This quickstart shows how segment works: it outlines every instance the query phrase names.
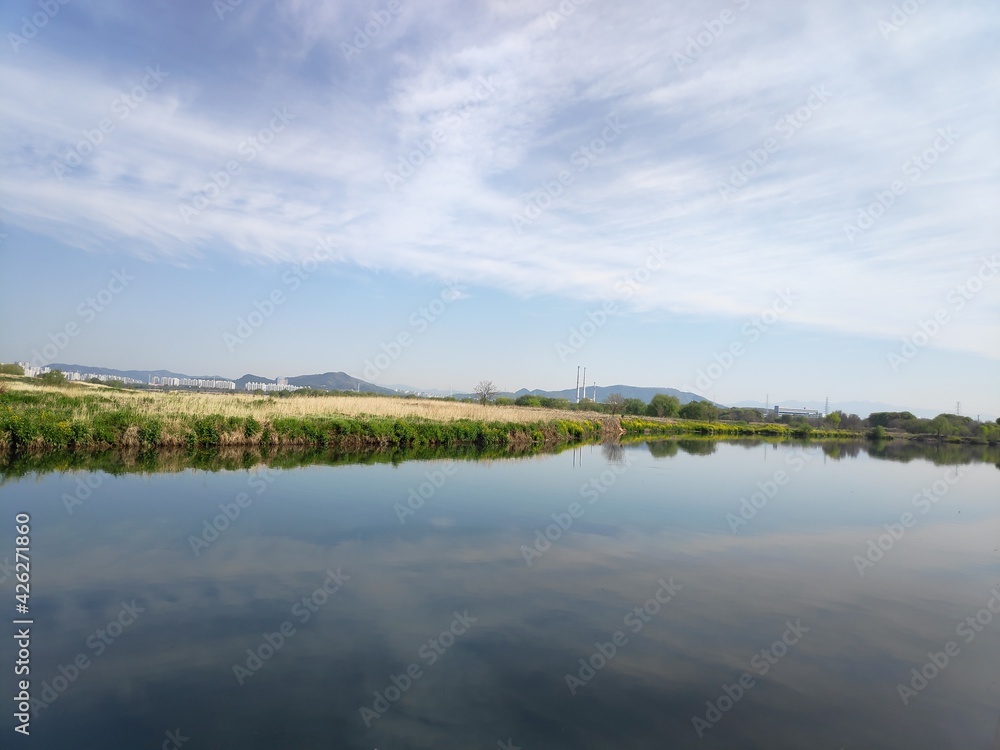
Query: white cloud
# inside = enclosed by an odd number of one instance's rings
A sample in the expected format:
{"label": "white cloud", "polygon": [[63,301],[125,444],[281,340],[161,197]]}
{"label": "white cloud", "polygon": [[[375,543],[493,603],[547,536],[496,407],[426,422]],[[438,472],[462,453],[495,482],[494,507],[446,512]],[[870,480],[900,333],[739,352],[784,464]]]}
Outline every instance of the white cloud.
{"label": "white cloud", "polygon": [[[909,333],[943,303],[949,287],[976,271],[981,256],[996,253],[996,54],[980,31],[996,21],[997,10],[926,5],[898,32],[883,40],[876,23],[892,9],[859,4],[792,6],[768,1],[707,7],[585,3],[553,30],[539,4],[407,8],[360,58],[341,66],[339,46],[355,23],[320,3],[295,3],[280,16],[287,27],[257,40],[271,65],[268,83],[211,108],[209,85],[177,71],[61,183],[50,166],[85,130],[94,128],[130,79],[122,72],[114,78],[70,56],[35,55],[0,68],[4,108],[1,196],[7,221],[86,249],[107,244],[183,262],[188,256],[221,250],[265,260],[305,257],[323,235],[343,244],[342,262],[455,278],[520,294],[612,297],[615,282],[644,260],[651,246],[665,247],[673,257],[633,301],[639,309],[740,316],[760,311],[779,287],[792,287],[799,297],[788,321],[834,330],[894,337]],[[845,238],[844,225],[903,173],[904,163],[950,125],[960,135],[949,150],[853,245]],[[1000,358],[1000,280],[984,289],[934,344]],[[534,190],[570,171],[573,181],[521,234],[510,220]],[[177,211],[231,159],[242,169],[207,208],[186,224]],[[723,201],[718,184],[771,137],[780,146],[746,185]],[[240,154],[240,144],[285,105],[296,117],[252,162]],[[728,6],[736,19],[683,71],[672,58]],[[441,127],[445,136],[395,191],[384,175]],[[579,148],[600,137],[611,111],[627,129],[584,169],[572,157]],[[812,86],[827,86],[831,97],[789,136],[776,125],[806,101]],[[295,74],[322,49],[336,63],[312,79]],[[264,16],[250,10],[225,29],[251,33]],[[487,78],[495,90],[466,105]]]}

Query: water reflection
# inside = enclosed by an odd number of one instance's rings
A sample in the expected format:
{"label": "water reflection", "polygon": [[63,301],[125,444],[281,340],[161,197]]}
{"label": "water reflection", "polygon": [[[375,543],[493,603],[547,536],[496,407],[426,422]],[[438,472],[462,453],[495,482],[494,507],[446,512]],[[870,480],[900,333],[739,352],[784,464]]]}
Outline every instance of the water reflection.
{"label": "water reflection", "polygon": [[[52,474],[4,486],[4,506],[31,510],[36,531],[37,681],[51,683],[80,652],[93,662],[35,719],[33,743],[45,747],[160,747],[166,731],[180,728],[192,747],[493,748],[509,739],[521,748],[916,748],[989,747],[1000,712],[998,621],[992,622],[906,707],[895,686],[955,636],[956,625],[986,606],[997,580],[1000,509],[994,467],[970,462],[968,474],[862,578],[851,558],[907,508],[913,491],[940,476],[941,455],[910,464],[865,450],[829,452],[826,445],[693,441],[601,446],[525,461],[463,462],[403,524],[391,508],[444,463],[439,461],[286,468],[196,557],[188,539],[249,485],[243,470],[107,475],[96,492],[70,515],[59,498],[79,476]],[[730,534],[723,515],[798,449],[813,457],[753,519],[753,533]],[[87,641],[132,600],[145,611],[99,654]],[[692,721],[729,694],[745,672],[754,681],[700,739]],[[627,638],[574,696],[566,684],[619,630]],[[552,523],[567,526],[529,568],[518,550]],[[778,659],[773,649],[791,623],[809,629]],[[680,588],[668,604],[643,608],[670,577]],[[476,620],[445,647],[443,637],[458,612]],[[615,477],[591,504],[580,490],[606,473]],[[347,579],[321,601],[315,593],[338,568]],[[367,727],[359,709],[376,705],[378,692],[388,708]],[[276,643],[284,622],[292,626],[272,655],[261,644]],[[411,663],[421,672],[402,690]],[[241,686],[234,665],[250,672]]]}
{"label": "water reflection", "polygon": [[602,444],[602,456],[606,462],[610,464],[621,465],[626,462],[626,455],[624,447],[620,442],[612,441],[607,441]]}

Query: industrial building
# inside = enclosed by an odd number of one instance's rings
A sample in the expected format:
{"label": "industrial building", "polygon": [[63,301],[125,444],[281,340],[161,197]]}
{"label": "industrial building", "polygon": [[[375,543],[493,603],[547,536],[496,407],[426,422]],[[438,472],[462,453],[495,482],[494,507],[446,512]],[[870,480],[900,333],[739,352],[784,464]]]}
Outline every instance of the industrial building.
{"label": "industrial building", "polygon": [[775,405],[773,411],[775,417],[778,417],[786,415],[793,416],[799,416],[809,418],[819,418],[823,416],[820,411],[811,409],[790,407],[782,407]]}

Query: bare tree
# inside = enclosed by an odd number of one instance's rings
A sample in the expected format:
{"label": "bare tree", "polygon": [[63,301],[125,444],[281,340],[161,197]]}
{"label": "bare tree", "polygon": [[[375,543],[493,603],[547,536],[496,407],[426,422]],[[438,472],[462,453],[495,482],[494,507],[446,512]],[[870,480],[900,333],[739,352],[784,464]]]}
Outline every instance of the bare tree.
{"label": "bare tree", "polygon": [[498,391],[496,387],[492,381],[483,380],[475,387],[474,391],[482,405],[485,405],[497,395]]}
{"label": "bare tree", "polygon": [[619,410],[623,408],[625,400],[621,394],[617,393],[611,393],[606,399],[605,403],[611,415],[614,416],[617,412]]}

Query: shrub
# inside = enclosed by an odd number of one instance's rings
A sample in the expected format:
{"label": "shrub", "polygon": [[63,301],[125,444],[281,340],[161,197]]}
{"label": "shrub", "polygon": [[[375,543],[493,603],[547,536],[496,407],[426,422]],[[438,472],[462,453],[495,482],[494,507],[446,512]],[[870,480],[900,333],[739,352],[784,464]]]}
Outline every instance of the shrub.
{"label": "shrub", "polygon": [[878,424],[868,432],[868,437],[873,440],[884,440],[888,438],[888,433],[883,425]]}

